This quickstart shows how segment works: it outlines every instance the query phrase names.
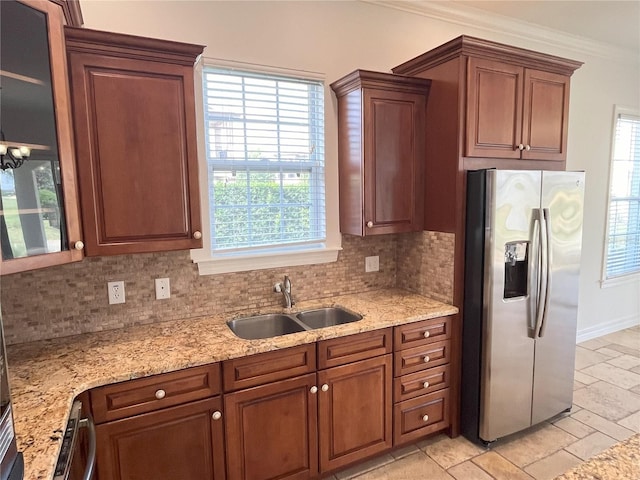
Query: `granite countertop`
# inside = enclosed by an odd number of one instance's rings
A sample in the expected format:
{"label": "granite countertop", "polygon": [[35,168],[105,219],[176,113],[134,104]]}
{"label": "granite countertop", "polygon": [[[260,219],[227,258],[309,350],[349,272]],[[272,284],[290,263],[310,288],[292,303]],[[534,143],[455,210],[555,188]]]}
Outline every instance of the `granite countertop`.
{"label": "granite countertop", "polygon": [[235,336],[224,323],[229,319],[242,316],[280,311],[276,309],[240,312],[202,317],[15,345],[7,347],[18,447],[23,453],[25,461],[25,480],[51,479],[61,442],[61,434],[65,426],[73,399],[79,394],[93,387],[293,346],[456,313],[458,308],[407,291],[393,289],[374,291],[319,300],[300,302],[295,307],[295,311],[327,306],[340,306],[363,315],[363,319],[353,323],[260,340],[243,340]]}
{"label": "granite countertop", "polygon": [[556,480],[605,480],[640,479],[640,434],[637,434],[613,446],[562,475],[556,478]]}

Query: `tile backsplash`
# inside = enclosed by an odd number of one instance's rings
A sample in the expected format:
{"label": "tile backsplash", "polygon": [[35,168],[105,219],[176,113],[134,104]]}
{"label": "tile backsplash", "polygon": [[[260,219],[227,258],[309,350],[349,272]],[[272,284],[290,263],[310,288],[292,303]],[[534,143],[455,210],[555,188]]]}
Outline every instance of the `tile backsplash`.
{"label": "tile backsplash", "polygon": [[455,235],[451,233],[425,231],[397,236],[397,286],[435,299],[447,303],[453,303],[454,261]]}
{"label": "tile backsplash", "polygon": [[[338,261],[333,263],[200,276],[187,251],[86,258],[81,262],[0,277],[0,295],[6,343],[11,344],[150,323],[281,305],[281,295],[273,292],[273,285],[288,274],[292,281],[294,299],[315,299],[398,286],[448,302],[452,296],[452,253],[450,271],[445,256],[450,254],[449,245],[452,235],[422,232],[413,234],[375,236],[363,238],[345,235]],[[109,305],[107,298],[107,281],[125,281],[126,304]],[[170,278],[171,299],[156,301],[154,279]],[[380,271],[365,273],[364,258],[372,255],[380,256]],[[451,275],[451,279],[439,279],[441,269],[443,277]]]}

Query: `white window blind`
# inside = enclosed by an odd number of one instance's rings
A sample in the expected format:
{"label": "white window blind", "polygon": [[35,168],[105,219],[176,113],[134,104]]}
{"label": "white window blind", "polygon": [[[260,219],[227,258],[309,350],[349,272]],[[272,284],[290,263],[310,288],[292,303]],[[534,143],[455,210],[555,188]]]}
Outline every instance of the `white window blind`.
{"label": "white window blind", "polygon": [[615,123],[615,132],[611,168],[610,198],[606,252],[606,279],[634,273],[640,272],[640,115],[617,113]]}
{"label": "white window blind", "polygon": [[235,250],[315,244],[323,242],[326,234],[324,168],[324,88],[321,82],[224,68],[205,67],[203,73],[203,90],[212,252],[226,252]]}

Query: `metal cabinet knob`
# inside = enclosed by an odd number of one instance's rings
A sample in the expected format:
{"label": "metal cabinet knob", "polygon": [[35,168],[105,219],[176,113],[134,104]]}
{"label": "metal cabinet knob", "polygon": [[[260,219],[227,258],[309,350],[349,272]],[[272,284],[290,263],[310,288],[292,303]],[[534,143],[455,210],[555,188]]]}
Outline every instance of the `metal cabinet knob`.
{"label": "metal cabinet knob", "polygon": [[212,415],[212,419],[215,420],[220,420],[222,416],[222,413],[219,411],[215,411]]}
{"label": "metal cabinet knob", "polygon": [[531,150],[531,146],[527,144],[525,147],[526,152],[527,151],[530,151]]}
{"label": "metal cabinet knob", "polygon": [[517,149],[521,151],[525,149],[525,146],[522,144],[518,144]]}
{"label": "metal cabinet knob", "polygon": [[426,422],[429,420],[429,416],[425,414],[422,418],[423,421]]}
{"label": "metal cabinet knob", "polygon": [[423,359],[424,363],[428,363],[430,361],[430,357],[427,355],[423,357]]}
{"label": "metal cabinet knob", "polygon": [[328,391],[329,387],[328,384],[323,384],[321,388],[323,392],[324,392]]}
{"label": "metal cabinet knob", "polygon": [[318,390],[317,386],[313,386],[310,388],[310,392],[313,394],[316,394]]}
{"label": "metal cabinet knob", "polygon": [[423,387],[426,389],[429,388],[430,385],[428,381],[426,381],[423,383]]}
{"label": "metal cabinet knob", "polygon": [[372,228],[373,227],[373,223],[372,221],[368,221],[366,224],[366,225],[368,228]]}
{"label": "metal cabinet knob", "polygon": [[81,241],[76,241],[74,245],[74,248],[79,251],[84,249],[84,243]]}
{"label": "metal cabinet knob", "polygon": [[202,238],[202,233],[199,231],[195,231],[192,236],[193,236],[194,239],[198,240]]}
{"label": "metal cabinet knob", "polygon": [[426,338],[429,338],[430,336],[430,331],[428,330],[426,331],[425,331],[423,335],[425,339]]}
{"label": "metal cabinet knob", "polygon": [[160,389],[155,392],[155,398],[161,400],[159,399],[163,399],[166,395],[166,392],[162,389]]}

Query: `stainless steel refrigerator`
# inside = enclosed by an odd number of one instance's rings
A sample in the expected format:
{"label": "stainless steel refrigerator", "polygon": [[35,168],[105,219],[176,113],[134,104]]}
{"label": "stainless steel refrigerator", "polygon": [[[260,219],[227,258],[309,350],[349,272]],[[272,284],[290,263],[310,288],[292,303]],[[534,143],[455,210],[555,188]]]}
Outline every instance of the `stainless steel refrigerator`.
{"label": "stainless steel refrigerator", "polygon": [[572,407],[579,277],[583,218],[584,172],[480,170],[468,172],[465,250],[465,298],[464,302],[461,403],[461,425],[463,434],[473,441],[487,444],[548,419]]}

